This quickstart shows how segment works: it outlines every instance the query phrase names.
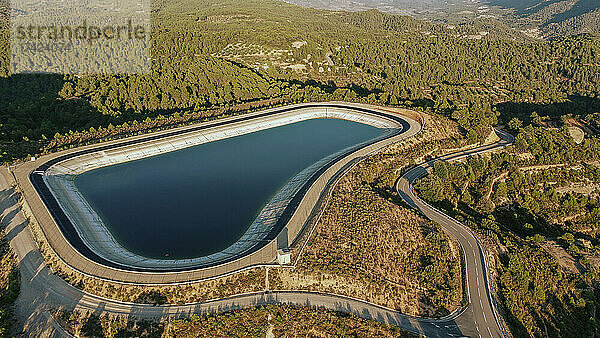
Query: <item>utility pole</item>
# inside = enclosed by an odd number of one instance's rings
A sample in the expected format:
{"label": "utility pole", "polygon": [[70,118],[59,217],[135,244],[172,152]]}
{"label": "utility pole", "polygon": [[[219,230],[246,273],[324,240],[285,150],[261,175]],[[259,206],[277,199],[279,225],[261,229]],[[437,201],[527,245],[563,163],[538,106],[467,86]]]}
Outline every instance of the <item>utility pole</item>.
{"label": "utility pole", "polygon": [[265,291],[269,292],[269,267],[267,267],[269,266],[265,267],[266,271],[265,278]]}
{"label": "utility pole", "polygon": [[18,187],[18,183],[16,177],[14,173],[10,166],[11,165],[7,165],[7,169],[10,174],[11,174],[13,179],[15,183],[15,185],[17,185]]}

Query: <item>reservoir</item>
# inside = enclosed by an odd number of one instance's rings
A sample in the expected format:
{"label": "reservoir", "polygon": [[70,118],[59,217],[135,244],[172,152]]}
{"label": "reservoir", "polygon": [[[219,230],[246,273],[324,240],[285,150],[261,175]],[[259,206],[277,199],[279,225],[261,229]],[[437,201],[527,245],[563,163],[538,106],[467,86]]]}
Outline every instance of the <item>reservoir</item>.
{"label": "reservoir", "polygon": [[307,120],[216,141],[133,161],[99,168],[77,175],[74,182],[79,191],[101,218],[114,238],[125,248],[133,253],[151,258],[166,259],[179,259],[201,257],[222,251],[240,239],[263,208],[288,181],[301,171],[327,156],[383,135],[386,131],[369,125],[344,120],[319,118]]}

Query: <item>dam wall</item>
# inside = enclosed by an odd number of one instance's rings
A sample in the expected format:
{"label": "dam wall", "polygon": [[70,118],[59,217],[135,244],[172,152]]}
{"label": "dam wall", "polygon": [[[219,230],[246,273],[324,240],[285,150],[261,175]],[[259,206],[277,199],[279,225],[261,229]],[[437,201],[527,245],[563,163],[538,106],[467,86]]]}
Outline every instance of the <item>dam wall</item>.
{"label": "dam wall", "polygon": [[[380,138],[386,138],[391,133],[401,132],[403,127],[397,121],[341,108],[329,108],[312,108],[288,112],[227,125],[127,146],[95,152],[67,159],[50,166],[43,175],[43,180],[85,244],[102,258],[113,263],[139,269],[166,270],[206,267],[227,261],[243,255],[261,243],[276,225],[277,221],[293,197],[314,173],[337,157],[352,149],[346,149],[320,160],[293,177],[261,211],[245,233],[236,243],[222,251],[206,256],[187,259],[155,259],[141,256],[129,251],[115,239],[101,218],[78,190],[74,182],[75,176],[90,170],[135,160],[223,139],[229,138],[310,119],[327,118],[343,119],[370,125],[387,131]],[[289,234],[294,237],[298,232],[296,227],[290,227]],[[359,144],[350,148],[360,148]]]}
{"label": "dam wall", "polygon": [[[62,261],[83,274],[113,281],[136,284],[174,284],[212,278],[257,265],[274,263],[276,257],[277,237],[284,229],[287,234],[287,242],[292,243],[301,232],[323,192],[339,173],[355,160],[371,154],[385,146],[416,134],[420,131],[420,125],[414,120],[370,106],[342,103],[324,103],[320,104],[302,104],[252,113],[158,133],[109,143],[81,148],[46,156],[35,162],[45,162],[38,168],[30,162],[16,169],[18,180],[35,215],[50,245]],[[150,259],[131,253],[120,246],[94,211],[77,190],[73,182],[74,176],[93,169],[134,160],[239,135],[315,118],[338,118],[367,124],[387,130],[382,136],[325,158],[299,173],[286,184],[264,208],[240,241],[224,251],[213,255],[191,259],[177,260]],[[86,248],[74,242],[78,237]],[[66,228],[65,223],[71,223],[72,229]]]}

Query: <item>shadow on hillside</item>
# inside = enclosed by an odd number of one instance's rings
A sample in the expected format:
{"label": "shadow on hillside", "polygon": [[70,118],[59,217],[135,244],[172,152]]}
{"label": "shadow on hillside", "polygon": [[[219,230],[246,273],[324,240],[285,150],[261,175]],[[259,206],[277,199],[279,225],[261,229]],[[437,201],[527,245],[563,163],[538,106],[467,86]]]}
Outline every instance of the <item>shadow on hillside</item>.
{"label": "shadow on hillside", "polygon": [[[114,337],[162,337],[164,332],[164,323],[147,321],[145,320],[135,320],[134,318],[130,318],[126,324],[122,322],[118,319],[114,319],[114,323],[111,324],[113,331]],[[84,322],[81,329],[82,336],[93,337],[101,337],[105,335],[101,316],[96,315],[90,315]]]}
{"label": "shadow on hillside", "polygon": [[587,114],[600,112],[600,99],[578,96],[570,96],[567,101],[559,103],[542,104],[519,102],[520,103],[508,102],[497,104],[496,108],[500,113],[500,121],[505,124],[513,118],[516,117],[522,120],[525,125],[531,123],[531,115],[534,111],[540,116],[548,116],[552,119],[557,119],[566,114],[572,114],[575,116],[583,116]]}
{"label": "shadow on hillside", "polygon": [[550,15],[545,23],[545,25],[552,23],[556,23],[585,14],[600,8],[600,4],[595,0],[581,0],[577,1],[569,8],[565,8],[563,12],[560,12],[560,7],[555,7],[562,3],[562,0],[483,0],[482,2],[491,6],[496,6],[509,9],[514,9],[516,15],[523,16],[546,12],[551,13],[556,10],[558,12]]}
{"label": "shadow on hillside", "polygon": [[76,98],[63,99],[58,93],[62,90],[65,81],[63,75],[51,74],[17,74],[4,78],[0,78],[0,124],[5,132],[0,135],[0,154],[6,151],[6,155],[0,155],[0,162],[24,157],[28,154],[35,154],[47,139],[52,139],[56,133],[66,134],[71,130],[87,129],[93,126],[106,125],[115,119],[101,113],[90,105],[88,101]]}
{"label": "shadow on hillside", "polygon": [[[114,108],[118,113],[104,113],[91,104],[89,98],[75,95],[73,89],[64,90],[67,76],[52,74],[34,73],[36,74],[16,74],[9,77],[0,78],[0,124],[4,133],[0,133],[0,162],[6,162],[38,153],[56,134],[66,135],[72,132],[88,130],[92,128],[106,127],[136,120],[141,121],[148,117],[154,118],[160,115],[168,115],[178,112],[186,112],[192,108],[179,108],[148,110],[140,112],[135,112],[131,109],[125,109]],[[110,86],[105,78],[95,77],[78,79],[81,81],[93,81],[92,87],[96,87],[98,91],[103,91],[102,86]],[[98,104],[105,106],[118,106],[126,104],[119,99],[106,97]],[[62,97],[67,95],[74,95],[70,97]]]}
{"label": "shadow on hillside", "polygon": [[6,78],[0,78],[0,110],[5,113],[0,115],[0,123],[4,123],[10,140],[21,141],[24,135],[31,138],[39,137],[43,134],[50,138],[57,132],[65,133],[71,130],[94,127],[116,121],[115,119],[101,113],[94,108],[85,100],[73,97],[63,99],[59,94],[63,88],[65,81],[63,75],[51,74],[16,74]]}
{"label": "shadow on hillside", "polygon": [[159,291],[155,290],[150,291],[142,292],[134,302],[135,303],[141,304],[162,305],[166,303],[167,302],[167,298],[164,294]]}
{"label": "shadow on hillside", "polygon": [[373,182],[367,183],[373,192],[374,191],[378,196],[395,204],[410,208],[410,206],[400,197],[395,189],[383,184],[380,178],[376,178]]}

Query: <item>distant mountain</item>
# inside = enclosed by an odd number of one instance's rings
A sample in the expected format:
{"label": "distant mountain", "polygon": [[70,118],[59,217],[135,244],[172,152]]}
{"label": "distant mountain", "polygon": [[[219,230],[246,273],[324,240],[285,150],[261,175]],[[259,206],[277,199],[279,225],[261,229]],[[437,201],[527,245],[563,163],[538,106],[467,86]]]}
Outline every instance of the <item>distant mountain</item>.
{"label": "distant mountain", "polygon": [[596,0],[482,0],[490,5],[511,9],[513,13],[516,25],[523,27],[538,27],[545,37],[552,37],[584,33],[600,33],[600,1]]}
{"label": "distant mountain", "polygon": [[337,10],[356,11],[375,9],[389,13],[408,15],[436,22],[443,22],[449,24],[489,23],[494,21],[501,22],[517,30],[526,32],[531,36],[550,38],[560,36],[584,33],[600,33],[600,0],[425,0],[421,1],[407,0],[286,0],[289,2],[308,7]]}
{"label": "distant mountain", "polygon": [[442,9],[447,1],[439,0],[424,0],[422,1],[406,0],[325,0],[288,0],[288,2],[303,6],[323,9],[327,9],[351,11],[359,11],[371,9],[378,9],[382,11],[397,14],[413,14],[420,11],[434,9]]}

